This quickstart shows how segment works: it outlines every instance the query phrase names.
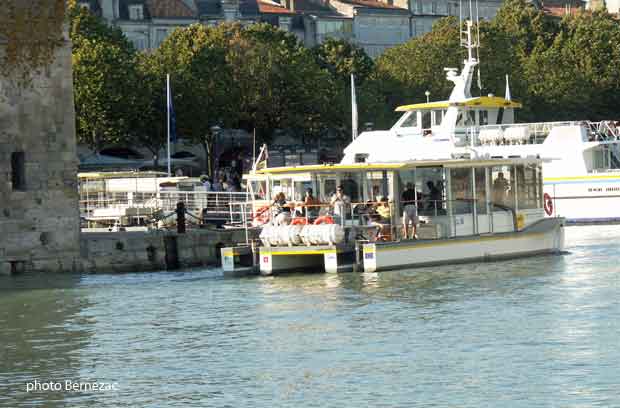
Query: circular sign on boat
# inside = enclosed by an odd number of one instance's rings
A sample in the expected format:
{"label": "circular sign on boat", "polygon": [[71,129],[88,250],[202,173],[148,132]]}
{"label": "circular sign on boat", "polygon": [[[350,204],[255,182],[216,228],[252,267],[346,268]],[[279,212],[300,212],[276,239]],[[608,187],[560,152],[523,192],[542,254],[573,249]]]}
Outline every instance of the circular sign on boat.
{"label": "circular sign on boat", "polygon": [[549,216],[551,216],[553,212],[553,202],[550,195],[548,193],[544,193],[543,197],[544,203],[544,207],[545,213]]}

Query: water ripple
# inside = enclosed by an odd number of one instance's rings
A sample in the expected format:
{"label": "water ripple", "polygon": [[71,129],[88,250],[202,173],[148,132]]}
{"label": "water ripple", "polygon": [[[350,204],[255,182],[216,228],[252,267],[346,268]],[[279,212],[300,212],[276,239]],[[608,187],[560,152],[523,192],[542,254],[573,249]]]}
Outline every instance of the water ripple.
{"label": "water ripple", "polygon": [[[620,227],[567,227],[568,252],[562,256],[547,256],[499,262],[413,269],[379,273],[329,275],[316,274],[234,279],[223,278],[220,269],[114,275],[32,275],[0,279],[0,407],[122,406],[307,407],[448,407],[620,407],[620,351],[620,265],[616,259],[620,244]],[[116,390],[105,392],[26,392],[27,381],[114,382]]]}

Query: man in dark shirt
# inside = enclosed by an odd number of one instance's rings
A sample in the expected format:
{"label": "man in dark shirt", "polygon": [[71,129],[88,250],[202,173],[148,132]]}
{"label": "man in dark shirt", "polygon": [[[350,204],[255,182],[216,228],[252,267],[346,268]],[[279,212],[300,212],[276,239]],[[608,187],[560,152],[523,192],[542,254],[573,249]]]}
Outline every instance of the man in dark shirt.
{"label": "man in dark shirt", "polygon": [[[403,206],[403,235],[404,239],[415,239],[416,231],[416,226],[418,222],[418,215],[416,191],[415,190],[412,183],[407,183],[406,187],[401,196],[401,202]],[[409,233],[409,224],[413,225],[411,235]]]}

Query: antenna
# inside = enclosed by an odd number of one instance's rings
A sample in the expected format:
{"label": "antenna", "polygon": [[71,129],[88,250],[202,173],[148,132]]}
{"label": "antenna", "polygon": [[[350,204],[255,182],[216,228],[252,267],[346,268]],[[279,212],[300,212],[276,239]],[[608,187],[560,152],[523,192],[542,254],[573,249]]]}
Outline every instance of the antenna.
{"label": "antenna", "polygon": [[480,65],[480,36],[479,25],[480,27],[479,20],[479,13],[478,0],[475,0],[476,10],[475,22],[476,26],[476,41],[475,39],[476,45],[476,58],[478,62],[477,72],[477,76],[478,82],[477,84],[480,91],[482,90],[481,74]]}

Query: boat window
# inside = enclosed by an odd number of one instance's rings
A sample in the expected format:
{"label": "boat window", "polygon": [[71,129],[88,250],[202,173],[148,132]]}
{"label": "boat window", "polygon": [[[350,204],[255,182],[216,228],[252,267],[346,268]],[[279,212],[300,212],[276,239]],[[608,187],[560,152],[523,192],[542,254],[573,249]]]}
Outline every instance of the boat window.
{"label": "boat window", "polygon": [[416,168],[416,182],[415,186],[418,196],[419,203],[418,208],[420,214],[432,216],[446,214],[445,189],[445,170],[440,167],[430,167],[426,168]]}
{"label": "boat window", "polygon": [[415,111],[411,111],[413,112],[410,112],[408,117],[405,119],[401,125],[401,127],[417,127],[417,112]]}
{"label": "boat window", "polygon": [[308,188],[313,189],[313,185],[312,181],[308,180],[306,181],[297,181],[294,183],[295,185],[294,197],[292,198],[296,201],[303,201],[305,196],[305,192]]}
{"label": "boat window", "polygon": [[283,192],[285,196],[286,200],[290,200],[294,198],[293,183],[291,179],[282,179],[280,180],[273,180],[273,186],[271,192],[272,194],[272,198],[275,198],[276,194]]}
{"label": "boat window", "polygon": [[496,124],[502,124],[504,109],[505,108],[499,108],[497,116]]}
{"label": "boat window", "polygon": [[422,114],[422,128],[425,129],[429,129],[431,126],[431,111],[423,111]]}
{"label": "boat window", "polygon": [[463,214],[469,214],[473,213],[473,196],[472,173],[471,168],[457,168],[455,169],[451,169],[451,187],[452,197],[454,201],[452,206],[454,215]]}
{"label": "boat window", "polygon": [[620,167],[620,159],[613,149],[611,149],[609,145],[602,145],[591,149],[592,161],[591,160],[593,170],[601,170],[605,171],[611,169],[616,169]]}
{"label": "boat window", "polygon": [[388,173],[387,171],[376,171],[372,172],[367,172],[367,183],[368,199],[372,201],[379,201],[380,198],[387,197],[391,200],[390,194],[391,188],[393,181],[391,176],[392,172]]}
{"label": "boat window", "polygon": [[479,112],[479,125],[483,126],[488,124],[488,111],[486,110],[482,110],[480,111]]}
{"label": "boat window", "polygon": [[337,182],[335,178],[328,178],[330,179],[326,179],[322,180],[320,192],[320,200],[324,202],[328,202],[332,195],[336,192]]}
{"label": "boat window", "polygon": [[463,119],[463,113],[461,112],[459,112],[457,116],[456,125],[454,126],[458,127],[462,127],[464,126]]}
{"label": "boat window", "polygon": [[442,121],[444,111],[442,110],[434,110],[433,113],[433,125],[436,126],[440,125]]}
{"label": "boat window", "polygon": [[542,201],[540,194],[542,182],[540,170],[539,166],[532,164],[534,165],[516,166],[517,182],[518,209],[532,209],[539,208]]}
{"label": "boat window", "polygon": [[486,173],[485,168],[475,168],[475,179],[476,201],[476,208],[477,214],[487,214],[487,207],[486,203],[487,199],[486,192]]}
{"label": "boat window", "polygon": [[340,184],[343,188],[344,193],[349,197],[352,203],[354,203],[362,201],[361,196],[362,177],[362,173],[342,173],[341,180]]}
{"label": "boat window", "polygon": [[514,171],[512,166],[496,166],[492,168],[492,203],[494,210],[509,209],[514,209],[515,207],[514,199],[515,183]]}
{"label": "boat window", "polygon": [[267,199],[266,192],[266,181],[264,180],[254,180],[250,182],[251,191],[257,199]]}
{"label": "boat window", "polygon": [[465,122],[465,126],[471,126],[475,125],[475,118],[476,112],[472,110],[468,110],[467,113]]}

